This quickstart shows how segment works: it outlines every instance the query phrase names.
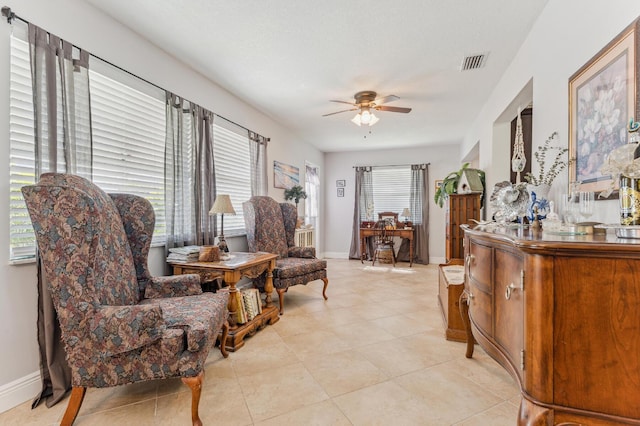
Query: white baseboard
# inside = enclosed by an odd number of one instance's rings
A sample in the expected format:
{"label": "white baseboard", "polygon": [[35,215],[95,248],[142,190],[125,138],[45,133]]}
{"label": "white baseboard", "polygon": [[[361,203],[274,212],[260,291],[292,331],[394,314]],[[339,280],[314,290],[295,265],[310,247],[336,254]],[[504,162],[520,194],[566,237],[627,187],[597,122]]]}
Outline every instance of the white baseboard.
{"label": "white baseboard", "polygon": [[34,398],[41,389],[40,371],[37,371],[28,375],[1,386],[0,387],[0,413],[4,412],[33,398]]}
{"label": "white baseboard", "polygon": [[[349,256],[348,252],[324,252],[322,256],[322,258],[333,259],[349,259]],[[445,263],[445,258],[443,257],[430,257],[429,263],[432,264],[436,264]]]}
{"label": "white baseboard", "polygon": [[349,256],[348,252],[326,252],[322,254],[324,258],[335,259],[347,259],[350,257]]}

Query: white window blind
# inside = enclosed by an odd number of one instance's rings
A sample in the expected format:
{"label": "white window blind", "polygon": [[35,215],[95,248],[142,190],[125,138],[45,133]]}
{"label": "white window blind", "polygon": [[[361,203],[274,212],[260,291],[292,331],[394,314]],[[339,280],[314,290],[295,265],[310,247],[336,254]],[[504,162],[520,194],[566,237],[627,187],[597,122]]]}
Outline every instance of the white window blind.
{"label": "white window blind", "polygon": [[10,243],[10,258],[14,260],[35,256],[35,238],[32,226],[21,191],[21,187],[35,183],[34,140],[34,125],[31,75],[30,71],[29,48],[28,43],[24,41],[25,35],[18,36],[16,32],[20,28],[14,28],[14,33],[11,37],[10,60],[10,117],[9,121],[10,141]]}
{"label": "white window blind", "polygon": [[[148,84],[143,84],[122,71],[92,58],[92,65],[97,71],[90,70],[93,148],[93,181],[105,191],[137,194],[149,199],[155,209],[156,221],[153,244],[164,243],[165,235],[164,178],[164,146],[165,124],[164,92]],[[33,105],[29,50],[25,34],[19,34],[20,27],[16,26],[18,33],[11,36],[10,63],[10,254],[11,260],[33,257],[35,253],[35,238],[29,216],[20,190],[22,186],[35,183],[34,133]]]}
{"label": "white window blind", "polygon": [[[92,56],[89,74],[91,98],[93,181],[107,192],[131,193],[145,197],[152,203],[156,217],[156,226],[153,239],[153,245],[163,244],[166,236],[166,222],[164,188],[165,112],[164,91]],[[20,191],[21,186],[35,183],[34,127],[30,62],[26,31],[15,25],[13,31],[21,34],[11,37],[10,94],[10,260],[33,257],[35,253],[35,240],[30,219]],[[251,168],[248,131],[219,117],[214,125],[214,147],[217,194],[229,194],[237,215],[227,215],[225,222],[225,235],[244,234],[244,221],[242,213],[242,203],[251,197]],[[194,220],[190,207],[185,206],[185,214]],[[191,126],[186,126],[183,131],[190,132]]]}
{"label": "white window blind", "polygon": [[245,228],[242,207],[242,203],[248,200],[251,196],[251,166],[248,135],[246,130],[239,128],[223,119],[216,117],[217,122],[213,127],[214,149],[214,157],[217,194],[229,194],[235,211],[237,215],[225,215],[224,232],[226,236],[244,234]]}
{"label": "white window blind", "polygon": [[154,244],[164,243],[166,229],[164,191],[165,104],[164,93],[159,90],[138,90],[131,81],[131,76],[113,67],[104,74],[105,67],[97,67],[98,71],[90,70],[91,104],[93,144],[93,181],[106,192],[129,193],[147,198],[154,208],[156,219],[153,241]]}
{"label": "white window blind", "polygon": [[[404,208],[410,208],[411,190],[411,171],[410,166],[377,166],[372,168],[372,177],[373,199],[374,208],[373,215],[375,221],[378,217],[378,213],[383,212],[394,212],[400,215]],[[361,213],[361,220],[366,220],[366,210]]]}

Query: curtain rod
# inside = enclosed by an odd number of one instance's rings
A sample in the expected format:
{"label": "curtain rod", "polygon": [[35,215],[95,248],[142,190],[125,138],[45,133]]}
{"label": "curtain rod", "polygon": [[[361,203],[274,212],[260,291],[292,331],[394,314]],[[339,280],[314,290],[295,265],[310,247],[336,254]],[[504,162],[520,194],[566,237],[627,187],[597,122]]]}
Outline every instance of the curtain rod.
{"label": "curtain rod", "polygon": [[[378,165],[360,166],[352,166],[352,168],[363,167],[392,167],[411,166],[416,164],[396,164],[394,165]],[[418,165],[430,165],[430,163],[422,163]]]}
{"label": "curtain rod", "polygon": [[[155,87],[156,88],[163,91],[168,91],[162,87],[123,68],[94,54],[90,53],[90,55],[97,59],[106,63],[129,75]],[[15,14],[10,7],[5,6],[0,9],[1,15],[7,18],[7,23],[12,24],[15,19],[19,20],[28,25],[30,22]],[[212,114],[223,119],[230,123],[235,125],[247,131],[253,132],[252,130],[216,113]],[[71,45],[77,49],[84,50],[74,44],[73,44]],[[270,138],[265,137],[266,140],[270,142]],[[189,103],[193,103],[193,102],[185,98]]]}

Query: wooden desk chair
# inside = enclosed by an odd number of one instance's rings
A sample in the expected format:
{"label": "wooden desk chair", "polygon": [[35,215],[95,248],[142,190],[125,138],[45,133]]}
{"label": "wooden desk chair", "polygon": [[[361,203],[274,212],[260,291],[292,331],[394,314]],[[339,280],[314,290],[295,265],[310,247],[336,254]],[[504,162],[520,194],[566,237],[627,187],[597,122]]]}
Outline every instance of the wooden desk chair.
{"label": "wooden desk chair", "polygon": [[395,228],[398,222],[398,215],[400,214],[393,212],[381,212],[379,213],[378,214],[378,219],[381,220],[386,220],[388,225],[389,224],[391,225]]}
{"label": "wooden desk chair", "polygon": [[374,243],[374,250],[372,262],[372,266],[374,266],[376,259],[379,259],[380,253],[388,254],[390,253],[391,258],[394,268],[396,262],[395,255],[393,238],[388,234],[387,229],[390,224],[390,220],[388,219],[377,221],[375,226],[373,239]]}

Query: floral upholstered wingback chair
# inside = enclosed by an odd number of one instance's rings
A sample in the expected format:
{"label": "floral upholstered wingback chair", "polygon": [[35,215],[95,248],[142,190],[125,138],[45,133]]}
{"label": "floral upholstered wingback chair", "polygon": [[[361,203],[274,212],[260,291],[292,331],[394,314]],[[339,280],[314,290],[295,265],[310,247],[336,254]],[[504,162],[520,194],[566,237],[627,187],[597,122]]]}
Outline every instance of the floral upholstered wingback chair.
{"label": "floral upholstered wingback chair", "polygon": [[[273,274],[273,283],[279,297],[280,314],[284,313],[284,294],[290,286],[308,283],[315,280],[320,280],[324,281],[323,296],[327,300],[326,292],[328,281],[326,267],[326,261],[315,258],[315,247],[295,247],[295,229],[297,218],[296,206],[290,203],[279,203],[267,196],[253,196],[247,202],[243,203],[243,210],[249,250],[254,253],[259,251],[279,254]],[[254,282],[260,287],[264,287],[264,276]]]}
{"label": "floral upholstered wingback chair", "polygon": [[[35,232],[44,273],[57,312],[68,362],[72,375],[72,393],[62,421],[63,426],[72,424],[81,406],[87,387],[107,387],[155,379],[178,377],[192,389],[191,417],[194,425],[201,425],[198,410],[205,361],[221,329],[223,333],[221,341],[226,342],[228,293],[202,293],[198,275],[152,277],[146,266],[155,220],[152,206],[146,199],[132,195],[120,194],[108,195],[86,179],[68,174],[48,173],[42,175],[39,183],[22,189]],[[225,345],[220,346],[226,358]]]}

